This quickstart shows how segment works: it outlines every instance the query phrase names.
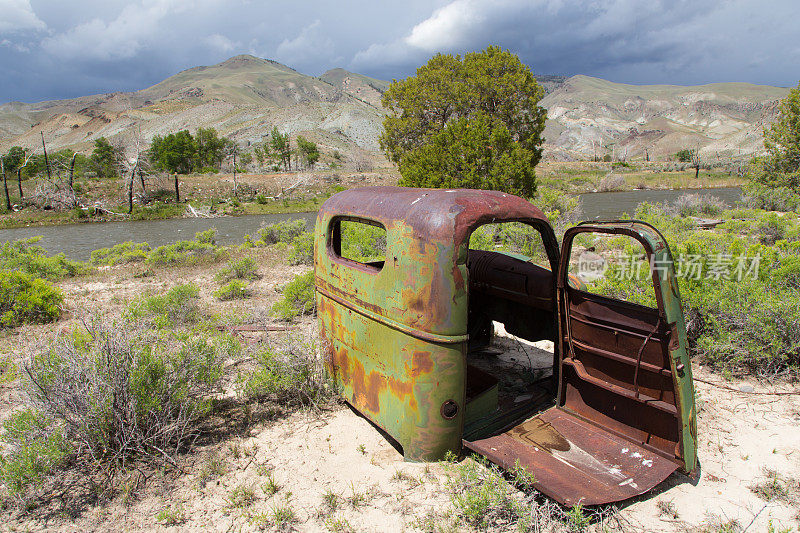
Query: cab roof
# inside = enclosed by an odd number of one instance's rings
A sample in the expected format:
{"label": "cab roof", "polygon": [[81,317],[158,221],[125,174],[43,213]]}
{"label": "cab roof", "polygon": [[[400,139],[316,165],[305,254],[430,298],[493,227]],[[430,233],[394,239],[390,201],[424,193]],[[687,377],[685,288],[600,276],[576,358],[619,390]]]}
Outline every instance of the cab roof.
{"label": "cab roof", "polygon": [[455,243],[463,242],[476,227],[488,223],[523,219],[550,226],[543,212],[531,203],[517,196],[497,191],[466,189],[431,189],[388,186],[354,188],[337,193],[324,203],[319,214],[320,220],[330,217],[349,217],[366,219],[378,222],[388,229],[398,225],[412,226],[415,235],[430,240],[443,240],[449,238]]}

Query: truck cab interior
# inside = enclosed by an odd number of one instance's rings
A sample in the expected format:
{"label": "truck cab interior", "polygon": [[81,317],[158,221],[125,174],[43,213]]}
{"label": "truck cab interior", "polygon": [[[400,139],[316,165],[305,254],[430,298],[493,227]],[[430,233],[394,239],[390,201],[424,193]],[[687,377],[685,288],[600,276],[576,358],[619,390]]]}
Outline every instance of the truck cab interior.
{"label": "truck cab interior", "polygon": [[[589,232],[589,225],[568,230],[557,268],[547,268],[548,256],[539,253],[539,261],[497,244],[501,230],[494,230],[494,246],[477,247],[471,238],[467,264],[469,279],[469,347],[467,351],[466,407],[463,445],[508,469],[518,464],[530,468],[540,489],[562,503],[592,505],[629,498],[651,488],[685,465],[681,446],[681,418],[676,400],[670,349],[678,341],[676,328],[665,320],[660,298],[654,308],[594,293],[571,273],[576,264],[572,249],[576,235]],[[600,226],[592,229],[596,237],[598,230],[617,236],[617,228]],[[630,241],[639,244],[634,232],[629,233]],[[642,280],[652,285],[656,278]],[[534,240],[539,232],[531,228]]]}

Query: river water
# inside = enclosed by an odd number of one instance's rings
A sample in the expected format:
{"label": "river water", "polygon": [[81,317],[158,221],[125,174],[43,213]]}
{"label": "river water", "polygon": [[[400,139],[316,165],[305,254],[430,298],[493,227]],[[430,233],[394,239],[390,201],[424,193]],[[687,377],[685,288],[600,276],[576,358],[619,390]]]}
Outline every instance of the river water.
{"label": "river water", "polygon": [[[145,242],[154,247],[184,239],[191,239],[196,232],[216,227],[218,244],[240,244],[246,234],[254,236],[261,226],[284,220],[304,219],[309,227],[314,223],[317,213],[291,213],[217,218],[213,219],[189,218],[162,220],[91,223],[8,229],[0,230],[0,242],[22,239],[42,235],[40,245],[51,253],[63,253],[73,260],[87,260],[93,250],[128,241]],[[611,219],[620,217],[624,212],[632,215],[640,202],[666,202],[673,201],[682,194],[710,194],[721,199],[729,205],[735,204],[741,196],[741,190],[736,187],[711,189],[653,190],[639,190],[619,192],[589,193],[580,195],[584,219]]]}

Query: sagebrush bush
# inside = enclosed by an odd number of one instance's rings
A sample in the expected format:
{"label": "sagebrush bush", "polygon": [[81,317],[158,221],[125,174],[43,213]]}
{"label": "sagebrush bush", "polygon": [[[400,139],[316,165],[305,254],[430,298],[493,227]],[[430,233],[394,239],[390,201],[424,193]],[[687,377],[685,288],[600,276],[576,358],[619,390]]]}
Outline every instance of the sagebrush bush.
{"label": "sagebrush bush", "polygon": [[317,357],[313,345],[298,338],[289,338],[286,344],[277,347],[261,348],[252,355],[253,369],[247,373],[240,375],[238,380],[242,395],[247,399],[270,398],[281,405],[294,406],[318,404],[335,393],[321,360]]}
{"label": "sagebrush bush", "polygon": [[126,317],[131,318],[153,318],[157,327],[168,327],[181,324],[191,324],[197,321],[199,317],[199,288],[193,283],[176,285],[163,294],[144,297],[136,300],[130,304]]}
{"label": "sagebrush bush", "polygon": [[264,246],[275,244],[279,242],[290,243],[298,236],[306,231],[306,224],[304,220],[285,220],[277,223],[265,226],[259,229],[257,233],[259,237],[257,244]]}
{"label": "sagebrush bush", "polygon": [[305,232],[294,238],[294,239],[291,243],[291,252],[289,258],[289,263],[292,265],[313,265],[313,249],[314,243],[313,234],[309,232]]}
{"label": "sagebrush bush", "polygon": [[17,497],[23,495],[30,486],[41,484],[45,478],[64,463],[71,450],[71,446],[64,437],[60,427],[54,427],[54,421],[39,411],[28,408],[13,413],[3,424],[2,442],[10,448],[11,452],[0,456],[0,478],[11,495]]}
{"label": "sagebrush bush", "polygon": [[243,258],[229,261],[227,265],[218,271],[215,277],[217,281],[221,283],[236,279],[241,280],[252,280],[257,278],[257,268],[255,260],[249,256]]}
{"label": "sagebrush bush", "polygon": [[364,263],[366,263],[385,260],[386,252],[386,232],[383,228],[367,224],[348,221],[341,221],[341,256]]}
{"label": "sagebrush bush", "polygon": [[598,188],[599,192],[604,192],[615,191],[620,190],[624,188],[626,183],[624,177],[618,175],[610,174],[605,176],[600,180]]}
{"label": "sagebrush bush", "polygon": [[223,301],[238,299],[246,299],[251,296],[251,292],[245,283],[240,280],[234,279],[224,285],[213,293],[216,298]]}
{"label": "sagebrush bush", "polygon": [[148,243],[135,243],[131,241],[127,241],[113,246],[109,248],[102,248],[91,252],[90,262],[95,265],[105,265],[112,266],[118,264],[141,262],[146,260],[151,249]]}
{"label": "sagebrush bush", "polygon": [[67,259],[63,253],[50,256],[42,247],[34,244],[41,240],[41,235],[27,239],[4,243],[0,249],[0,268],[10,270],[19,270],[35,277],[51,280],[56,280],[77,275],[86,268],[85,264]]}
{"label": "sagebrush bush", "polygon": [[601,510],[594,513],[594,517],[588,517],[580,506],[566,509],[549,500],[542,498],[533,488],[534,476],[524,468],[516,464],[506,475],[497,467],[481,456],[473,455],[471,459],[458,464],[452,463],[455,457],[451,456],[445,466],[450,473],[446,487],[454,508],[454,517],[458,523],[480,531],[549,531],[555,533],[584,531],[591,522],[603,522],[609,512]]}
{"label": "sagebrush bush", "polygon": [[146,263],[156,265],[186,265],[218,261],[224,258],[226,253],[223,248],[216,246],[215,241],[216,230],[212,229],[197,233],[194,240],[183,240],[172,244],[160,246],[149,253]]}
{"label": "sagebrush bush", "polygon": [[[701,272],[700,276],[678,275],[678,282],[687,323],[687,332],[692,350],[701,362],[730,374],[754,374],[768,378],[780,373],[800,373],[800,259],[800,221],[797,216],[789,214],[782,216],[757,210],[738,209],[718,213],[725,221],[713,231],[699,230],[687,219],[669,213],[671,207],[644,203],[637,208],[636,217],[654,224],[664,233],[676,260],[693,263],[692,269]],[[642,281],[616,276],[612,267],[593,288],[609,296],[627,299],[650,306],[656,306],[653,297],[642,292]],[[729,273],[709,276],[717,264],[730,265]],[[747,267],[740,279],[734,268],[741,264]]]}
{"label": "sagebrush bush", "polygon": [[709,194],[705,195],[691,194],[683,194],[676,199],[672,204],[670,212],[682,216],[699,216],[703,215],[710,216],[715,216],[720,214],[726,207],[725,203],[720,199]]}
{"label": "sagebrush bush", "polygon": [[98,326],[93,323],[56,338],[50,345],[25,363],[22,384],[27,400],[27,409],[7,423],[2,438],[9,451],[2,460],[2,478],[14,491],[38,490],[33,484],[69,455],[72,463],[90,469],[99,464],[117,465],[136,458],[171,456],[197,434],[199,422],[212,407],[212,395],[218,391],[224,358],[237,355],[241,348],[231,336],[181,335],[166,335],[128,323]]}
{"label": "sagebrush bush", "polygon": [[272,309],[273,314],[284,320],[290,320],[298,316],[312,313],[315,308],[315,279],[313,270],[309,272],[299,275],[292,281],[287,284],[283,287],[283,298],[276,303]]}
{"label": "sagebrush bush", "polygon": [[0,273],[0,327],[13,327],[25,323],[46,323],[51,322],[59,318],[64,298],[62,292],[43,279],[33,278],[23,272],[3,270]]}

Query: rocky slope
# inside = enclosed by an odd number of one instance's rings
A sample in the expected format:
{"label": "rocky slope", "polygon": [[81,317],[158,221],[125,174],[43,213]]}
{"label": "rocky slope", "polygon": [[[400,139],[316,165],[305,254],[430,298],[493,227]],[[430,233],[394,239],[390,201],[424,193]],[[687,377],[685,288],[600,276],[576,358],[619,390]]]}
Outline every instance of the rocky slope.
{"label": "rocky slope", "polygon": [[639,86],[620,84],[580,75],[567,79],[563,85],[545,97],[541,103],[548,109],[548,122],[545,135],[551,153],[566,158],[584,158],[609,154],[615,157],[644,157],[646,149],[651,157],[662,158],[684,148],[700,148],[704,156],[725,158],[746,156],[763,150],[762,128],[774,119],[778,101],[787,95],[789,89],[743,83],[721,83],[690,87],[666,85]]}
{"label": "rocky slope", "polygon": [[237,56],[217,65],[189,69],[146,89],[131,93],[114,93],[33,104],[11,103],[0,106],[0,151],[14,145],[33,148],[41,146],[40,131],[54,149],[68,147],[78,150],[89,149],[97,137],[118,138],[124,143],[138,130],[146,143],[153,136],[185,129],[194,130],[199,127],[214,127],[222,134],[243,142],[258,142],[275,126],[291,134],[303,133],[326,147],[347,152],[376,151],[382,112],[370,101],[375,99],[369,91],[375,92],[363,77],[349,73],[329,76],[330,81],[305,75],[279,63],[250,56]]}

